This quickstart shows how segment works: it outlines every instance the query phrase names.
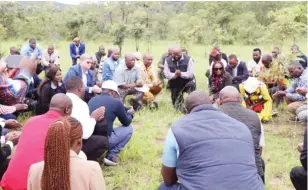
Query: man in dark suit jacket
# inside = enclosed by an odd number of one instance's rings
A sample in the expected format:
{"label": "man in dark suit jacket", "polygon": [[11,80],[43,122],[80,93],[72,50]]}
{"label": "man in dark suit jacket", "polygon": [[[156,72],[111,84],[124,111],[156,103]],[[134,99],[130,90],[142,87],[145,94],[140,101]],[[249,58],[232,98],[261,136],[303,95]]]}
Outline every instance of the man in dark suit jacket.
{"label": "man in dark suit jacket", "polygon": [[[222,59],[224,59],[228,64],[228,58],[226,54],[220,51],[220,46],[218,45],[216,45],[213,50],[217,50],[220,54]],[[213,61],[214,57],[213,58],[210,54],[209,59],[209,64],[210,66]]]}
{"label": "man in dark suit jacket", "polygon": [[232,77],[233,75],[233,81],[232,79],[233,84],[237,85],[247,80],[249,76],[248,70],[245,62],[239,61],[237,58],[237,56],[232,54],[232,55],[229,56],[229,63],[225,69]]}
{"label": "man in dark suit jacket", "polygon": [[84,43],[80,43],[80,40],[77,36],[75,39],[74,37],[73,43],[70,44],[70,55],[72,59],[72,64],[75,65],[77,64],[77,59],[79,59],[81,55],[85,53],[85,45]]}
{"label": "man in dark suit jacket", "polygon": [[80,78],[83,82],[86,88],[85,97],[84,96],[84,101],[87,102],[97,93],[101,93],[101,88],[96,85],[94,78],[95,80],[94,72],[91,70],[90,69],[93,64],[93,56],[87,54],[83,54],[80,58],[80,63],[76,65],[71,66],[64,78],[64,83],[70,78],[73,76],[76,76]]}

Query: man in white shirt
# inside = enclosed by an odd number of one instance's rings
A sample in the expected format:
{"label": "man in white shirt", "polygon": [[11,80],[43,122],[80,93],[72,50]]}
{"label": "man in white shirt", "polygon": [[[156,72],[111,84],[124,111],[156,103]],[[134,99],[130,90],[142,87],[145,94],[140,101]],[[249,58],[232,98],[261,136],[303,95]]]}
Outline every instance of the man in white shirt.
{"label": "man in white shirt", "polygon": [[104,157],[104,153],[108,151],[109,145],[109,140],[104,136],[94,135],[95,126],[98,121],[103,121],[105,112],[105,107],[100,107],[94,111],[93,111],[91,115],[87,103],[82,100],[85,94],[85,89],[84,85],[82,81],[79,77],[73,76],[66,81],[66,87],[67,93],[66,95],[72,100],[73,106],[72,112],[71,116],[77,119],[82,124],[83,132],[83,145],[82,150],[87,156],[88,160],[99,161],[103,161]]}
{"label": "man in white shirt", "polygon": [[253,59],[248,62],[247,65],[248,71],[250,76],[257,77],[259,74],[261,70],[262,61],[261,60],[261,50],[259,48],[255,48],[253,51]]}
{"label": "man in white shirt", "polygon": [[52,65],[56,65],[60,66],[59,57],[59,56],[58,52],[54,50],[54,46],[53,45],[49,45],[47,50],[43,53],[42,60],[43,63],[45,67],[48,67]]}

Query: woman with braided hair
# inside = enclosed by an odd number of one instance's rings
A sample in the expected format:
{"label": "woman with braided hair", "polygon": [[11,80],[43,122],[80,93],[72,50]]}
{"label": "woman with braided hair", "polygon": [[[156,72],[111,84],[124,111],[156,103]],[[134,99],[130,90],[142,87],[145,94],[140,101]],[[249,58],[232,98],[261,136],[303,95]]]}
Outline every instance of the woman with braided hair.
{"label": "woman with braided hair", "polygon": [[45,143],[44,161],[34,164],[31,166],[28,178],[28,190],[100,190],[104,190],[106,189],[102,171],[98,163],[93,161],[87,161],[85,155],[81,152],[82,144],[82,127],[79,121],[72,117],[63,117],[52,124],[48,131]]}

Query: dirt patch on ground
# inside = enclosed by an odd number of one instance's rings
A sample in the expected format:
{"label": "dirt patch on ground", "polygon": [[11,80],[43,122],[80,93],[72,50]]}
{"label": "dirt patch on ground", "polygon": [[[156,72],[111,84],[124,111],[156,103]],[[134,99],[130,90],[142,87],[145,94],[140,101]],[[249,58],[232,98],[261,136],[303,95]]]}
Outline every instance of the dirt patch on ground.
{"label": "dirt patch on ground", "polygon": [[155,139],[155,143],[159,145],[164,145],[165,141],[165,137],[156,137]]}

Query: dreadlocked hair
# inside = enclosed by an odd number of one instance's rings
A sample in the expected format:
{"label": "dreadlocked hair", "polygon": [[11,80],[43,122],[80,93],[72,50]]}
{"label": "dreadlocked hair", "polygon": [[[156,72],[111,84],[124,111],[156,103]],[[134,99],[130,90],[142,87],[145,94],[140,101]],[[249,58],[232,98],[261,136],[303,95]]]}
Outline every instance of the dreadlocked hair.
{"label": "dreadlocked hair", "polygon": [[70,151],[72,143],[76,140],[82,138],[82,129],[81,125],[79,121],[72,117],[63,117],[52,124],[49,129],[46,137],[44,153],[44,167],[41,182],[42,190],[70,190]]}

